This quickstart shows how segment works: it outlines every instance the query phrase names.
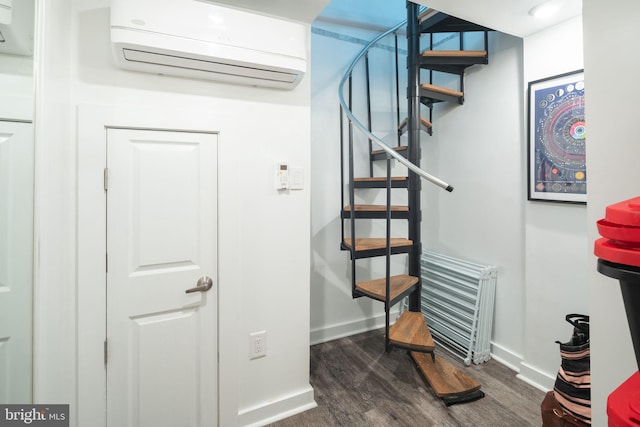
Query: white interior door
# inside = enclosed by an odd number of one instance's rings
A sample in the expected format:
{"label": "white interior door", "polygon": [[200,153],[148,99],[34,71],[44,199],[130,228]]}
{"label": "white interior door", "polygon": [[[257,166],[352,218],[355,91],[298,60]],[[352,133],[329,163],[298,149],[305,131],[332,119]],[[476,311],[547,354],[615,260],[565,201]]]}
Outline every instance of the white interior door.
{"label": "white interior door", "polygon": [[9,403],[30,403],[32,399],[32,309],[33,249],[33,186],[34,164],[33,130],[32,123],[0,121],[0,404]]}
{"label": "white interior door", "polygon": [[[107,213],[107,425],[111,427],[156,427],[217,426],[217,141],[217,134],[126,129],[107,129],[107,166],[108,170]],[[201,280],[198,290],[186,293],[204,277],[210,277],[212,287],[207,291],[206,280]]]}

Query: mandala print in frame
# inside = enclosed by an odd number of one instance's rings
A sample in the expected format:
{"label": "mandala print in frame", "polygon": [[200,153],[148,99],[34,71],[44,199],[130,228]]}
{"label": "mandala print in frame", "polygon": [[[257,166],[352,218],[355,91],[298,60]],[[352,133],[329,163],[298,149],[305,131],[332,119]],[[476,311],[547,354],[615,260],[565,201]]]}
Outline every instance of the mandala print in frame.
{"label": "mandala print in frame", "polygon": [[577,71],[529,83],[528,196],[529,200],[586,203],[587,177],[585,155],[586,133],[584,92],[585,88],[583,70]]}

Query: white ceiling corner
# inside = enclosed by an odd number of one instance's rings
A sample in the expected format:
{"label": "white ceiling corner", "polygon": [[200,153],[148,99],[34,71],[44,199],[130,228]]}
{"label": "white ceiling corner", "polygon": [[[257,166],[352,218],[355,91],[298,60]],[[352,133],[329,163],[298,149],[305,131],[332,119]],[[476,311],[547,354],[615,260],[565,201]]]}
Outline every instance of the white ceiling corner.
{"label": "white ceiling corner", "polygon": [[413,0],[416,2],[453,16],[505,33],[521,37],[527,36],[581,15],[582,11],[582,0],[551,0],[559,6],[558,12],[550,18],[536,18],[528,14],[530,9],[548,0],[459,0],[455,1],[445,0]]}
{"label": "white ceiling corner", "polygon": [[[401,21],[406,17],[405,0],[213,0],[214,2],[307,23],[311,23],[319,16],[329,19],[338,19],[342,21],[374,27],[388,28]],[[412,0],[415,2],[453,16],[515,36],[524,37],[581,15],[582,11],[582,0],[549,0],[558,4],[559,10],[554,16],[546,19],[538,18],[528,15],[530,9],[546,0]]]}

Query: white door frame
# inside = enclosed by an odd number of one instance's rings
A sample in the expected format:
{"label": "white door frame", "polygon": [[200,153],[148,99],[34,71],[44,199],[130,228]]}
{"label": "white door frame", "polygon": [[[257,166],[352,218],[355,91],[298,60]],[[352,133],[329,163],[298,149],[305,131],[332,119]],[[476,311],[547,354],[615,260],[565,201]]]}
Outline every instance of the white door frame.
{"label": "white door frame", "polygon": [[[77,356],[76,384],[77,426],[93,425],[97,427],[105,425],[106,404],[106,372],[104,362],[104,343],[106,327],[106,296],[104,291],[106,284],[105,266],[106,262],[106,212],[103,171],[106,164],[106,128],[114,127],[218,133],[219,129],[211,129],[213,113],[204,111],[178,111],[142,109],[125,106],[80,105],[78,109],[77,168],[77,284],[77,338],[76,342]],[[218,415],[220,418],[220,406],[221,386],[218,392]],[[219,358],[218,381],[220,385],[220,367],[223,363]],[[218,312],[221,305],[218,293]],[[220,329],[218,321],[218,337]]]}

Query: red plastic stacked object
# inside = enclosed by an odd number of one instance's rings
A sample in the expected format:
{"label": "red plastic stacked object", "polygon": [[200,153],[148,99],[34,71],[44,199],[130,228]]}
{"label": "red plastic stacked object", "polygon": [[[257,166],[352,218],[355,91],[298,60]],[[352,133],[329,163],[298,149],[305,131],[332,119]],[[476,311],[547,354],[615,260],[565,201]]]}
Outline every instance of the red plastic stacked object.
{"label": "red plastic stacked object", "polygon": [[640,373],[637,372],[629,378],[610,395],[608,399],[607,409],[608,419],[608,427],[623,427],[640,426]]}
{"label": "red plastic stacked object", "polygon": [[640,267],[640,197],[638,197],[610,205],[606,209],[605,218],[597,222],[598,231],[602,237],[595,242],[594,252],[596,256],[605,260],[615,263],[636,266]]}
{"label": "red plastic stacked object", "polygon": [[[638,322],[631,319],[630,314],[636,311],[639,303],[636,292],[630,290],[640,285],[640,271],[636,268],[625,268],[625,266],[640,267],[640,196],[614,204],[607,207],[605,217],[597,222],[598,231],[602,237],[595,242],[594,252],[597,257],[615,264],[623,264],[622,266],[608,265],[599,263],[599,271],[604,274],[619,279],[631,332],[639,368],[640,358],[638,354]],[[640,373],[636,372],[609,396],[607,404],[608,427],[640,427]]]}

